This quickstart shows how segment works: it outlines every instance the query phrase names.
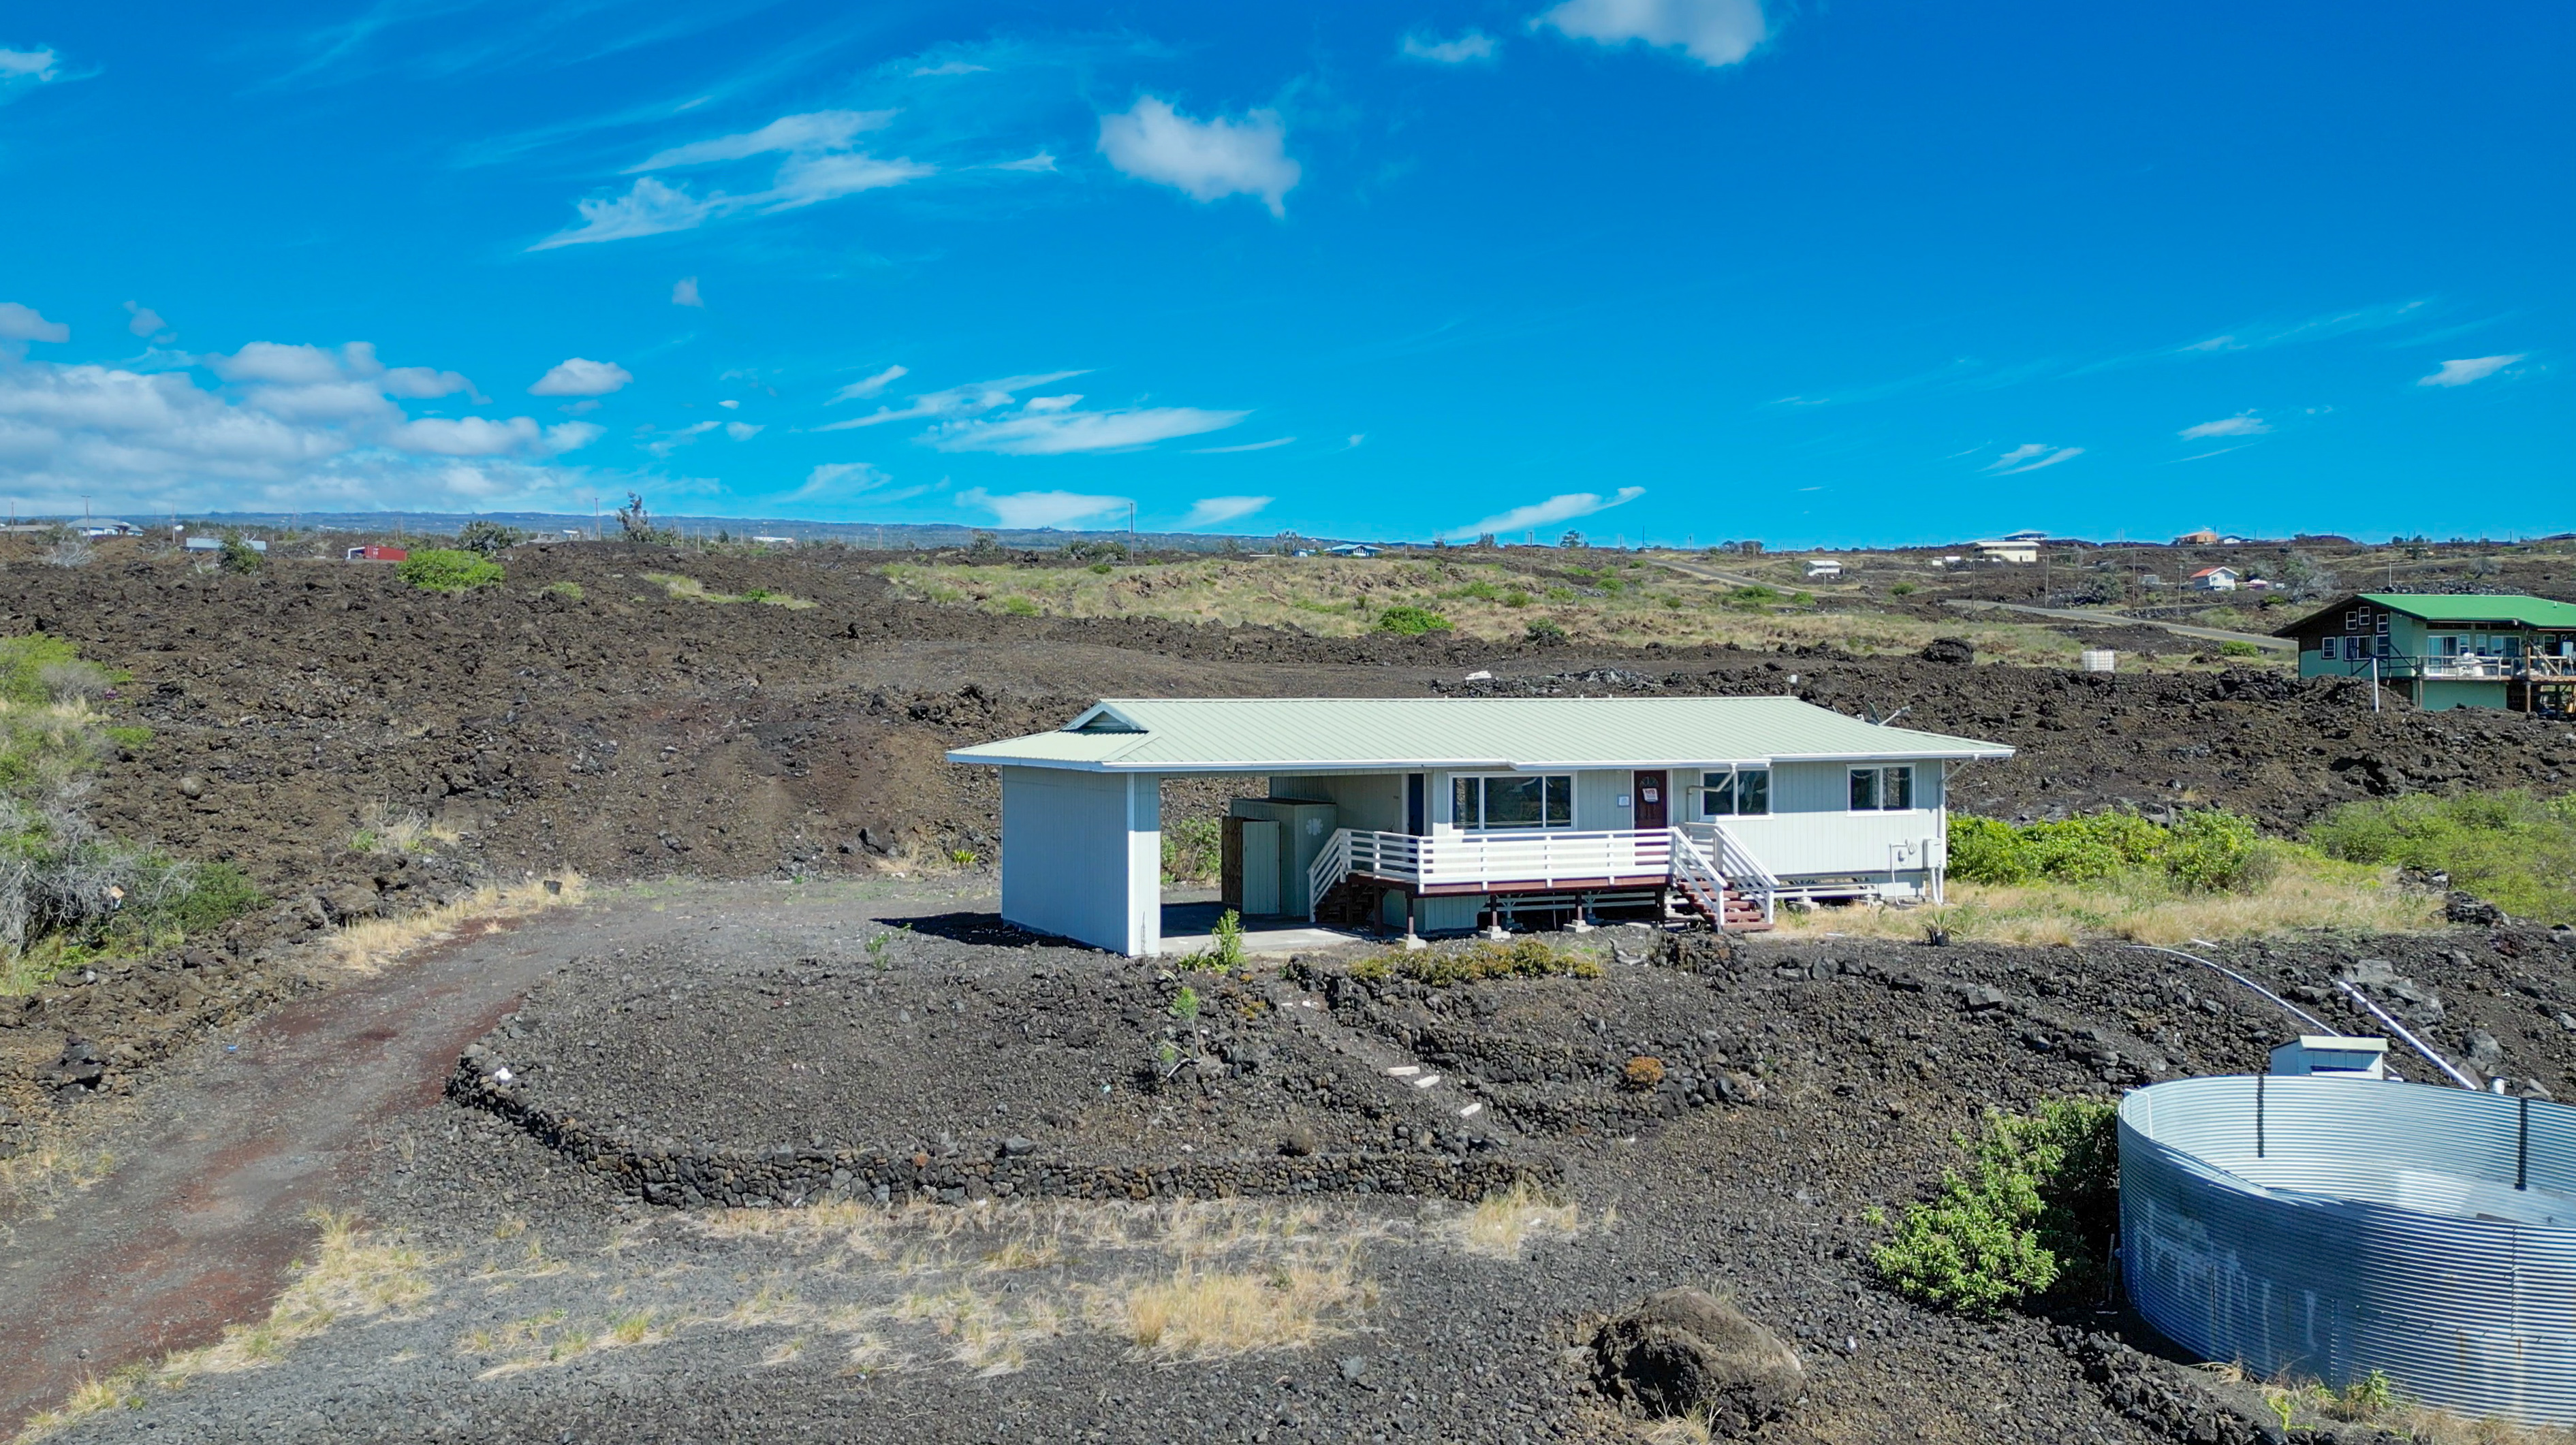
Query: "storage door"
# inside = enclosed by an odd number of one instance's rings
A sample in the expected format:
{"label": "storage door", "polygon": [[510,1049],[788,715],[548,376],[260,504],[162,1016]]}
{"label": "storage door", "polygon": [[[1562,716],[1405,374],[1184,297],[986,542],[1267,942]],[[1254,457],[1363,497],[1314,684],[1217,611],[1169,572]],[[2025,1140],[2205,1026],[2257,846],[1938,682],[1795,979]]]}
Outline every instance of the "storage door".
{"label": "storage door", "polygon": [[1247,916],[1273,916],[1281,913],[1282,877],[1280,851],[1280,825],[1277,821],[1247,820],[1242,822],[1242,913]]}

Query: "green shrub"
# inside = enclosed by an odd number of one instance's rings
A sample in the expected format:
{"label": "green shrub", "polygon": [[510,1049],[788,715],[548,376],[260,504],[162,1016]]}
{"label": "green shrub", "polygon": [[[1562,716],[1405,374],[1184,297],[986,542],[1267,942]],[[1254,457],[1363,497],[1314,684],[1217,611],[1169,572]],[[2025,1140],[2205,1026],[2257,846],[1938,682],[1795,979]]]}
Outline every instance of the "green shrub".
{"label": "green shrub", "polygon": [[2019,825],[1966,815],[1955,816],[1950,824],[1949,871],[1962,881],[2008,886],[2043,881],[2092,886],[2143,873],[2187,892],[2240,891],[2267,880],[2273,862],[2259,847],[2254,823],[2248,818],[2218,810],[2184,812],[2171,826],[2160,825],[2124,808],[2058,821]]}
{"label": "green shrub", "polygon": [[1568,635],[1564,628],[1554,620],[1542,618],[1528,623],[1525,628],[1525,640],[1531,643],[1545,645],[1562,644],[1568,640]]}
{"label": "green shrub", "polygon": [[1589,979],[1603,976],[1601,965],[1587,955],[1555,947],[1536,935],[1524,935],[1507,943],[1484,941],[1463,950],[1419,953],[1405,958],[1391,969],[1394,973],[1435,987],[1505,978],[1535,978],[1561,975]]}
{"label": "green shrub", "polygon": [[1003,599],[1000,610],[1009,615],[1024,617],[1032,617],[1040,615],[1040,609],[1036,602],[1026,596],[1014,595]]}
{"label": "green shrub", "polygon": [[1892,596],[1901,597],[1911,596],[1919,590],[1916,584],[1909,582],[1898,582],[1888,589]]}
{"label": "green shrub", "polygon": [[265,555],[237,532],[226,532],[223,537],[218,555],[218,566],[223,572],[246,575],[259,571],[265,564]]}
{"label": "green shrub", "polygon": [[1175,820],[1161,831],[1161,871],[1165,882],[1176,884],[1200,882],[1215,876],[1220,865],[1222,821],[1214,817],[1195,817]]}
{"label": "green shrub", "polygon": [[412,552],[397,568],[397,575],[407,584],[418,589],[450,593],[461,593],[499,583],[505,577],[501,564],[472,552],[452,549],[420,549]]}
{"label": "green shrub", "polygon": [[163,922],[187,935],[204,935],[241,916],[264,906],[269,900],[237,867],[224,861],[194,865],[178,891],[155,912],[154,921]]}
{"label": "green shrub", "polygon": [[1918,1302],[1971,1315],[1984,1315],[2057,1289],[2069,1293],[2101,1284],[2106,1247],[2118,1220],[2116,1111],[2110,1103],[2070,1099],[2045,1102],[2035,1116],[1988,1112],[1975,1139],[1958,1140],[1967,1157],[1966,1172],[1947,1170],[1935,1200],[1913,1205],[1873,1259],[1892,1287]]}
{"label": "green shrub", "polygon": [[1090,565],[1087,570],[1098,575],[1110,575],[1114,570],[1112,564],[1105,562],[1097,562]]}
{"label": "green shrub", "polygon": [[457,549],[489,557],[530,540],[531,533],[483,519],[467,522],[458,532]]}
{"label": "green shrub", "polygon": [[0,639],[0,699],[24,705],[40,705],[52,700],[52,689],[45,683],[46,670],[81,663],[75,644],[39,633]]}
{"label": "green shrub", "polygon": [[585,599],[585,591],[580,583],[568,580],[558,580],[540,589],[543,593],[561,596],[571,601],[579,602]]}
{"label": "green shrub", "polygon": [[1512,609],[1526,608],[1532,600],[1530,594],[1524,590],[1516,588],[1505,593],[1500,599],[1503,606]]}
{"label": "green shrub", "polygon": [[2576,793],[2548,799],[2522,789],[2446,796],[2415,795],[2345,804],[2308,828],[2309,840],[2330,856],[2354,862],[2407,867],[2449,873],[2453,886],[2493,901],[2509,913],[2548,922],[2576,922]]}
{"label": "green shrub", "polygon": [[2256,643],[2238,640],[2229,640],[2221,643],[2219,650],[2221,656],[2236,658],[2260,657],[2262,650]]}
{"label": "green shrub", "polygon": [[1398,605],[1387,609],[1379,615],[1375,627],[1376,631],[1405,636],[1417,636],[1435,632],[1452,630],[1452,623],[1439,613],[1414,605]]}

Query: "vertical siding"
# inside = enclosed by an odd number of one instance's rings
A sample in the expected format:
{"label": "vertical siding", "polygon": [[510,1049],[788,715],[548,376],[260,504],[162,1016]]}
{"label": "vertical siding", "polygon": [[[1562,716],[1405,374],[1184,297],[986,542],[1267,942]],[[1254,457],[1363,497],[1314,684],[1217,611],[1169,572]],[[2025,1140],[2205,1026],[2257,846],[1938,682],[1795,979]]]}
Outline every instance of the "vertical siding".
{"label": "vertical siding", "polygon": [[[1132,873],[1140,849],[1130,830],[1130,777],[1040,768],[1000,768],[1003,795],[1002,916],[1014,924],[1126,954],[1138,941],[1128,909],[1140,883]],[[1151,850],[1142,884],[1159,904],[1159,823],[1155,808],[1147,805],[1143,847]],[[1158,792],[1155,778],[1139,778],[1149,799]]]}
{"label": "vertical siding", "polygon": [[1587,770],[1574,774],[1574,800],[1573,827],[1577,830],[1625,830],[1633,827],[1633,807],[1620,806],[1620,798],[1631,793],[1634,774],[1628,770]]}
{"label": "vertical siding", "polygon": [[1815,812],[1848,813],[1849,797],[1846,765],[1837,763],[1786,763],[1772,768],[1771,807],[1773,814]]}
{"label": "vertical siding", "polygon": [[1405,774],[1351,774],[1347,775],[1279,775],[1270,779],[1271,798],[1332,802],[1338,810],[1338,827],[1393,832],[1406,831]]}

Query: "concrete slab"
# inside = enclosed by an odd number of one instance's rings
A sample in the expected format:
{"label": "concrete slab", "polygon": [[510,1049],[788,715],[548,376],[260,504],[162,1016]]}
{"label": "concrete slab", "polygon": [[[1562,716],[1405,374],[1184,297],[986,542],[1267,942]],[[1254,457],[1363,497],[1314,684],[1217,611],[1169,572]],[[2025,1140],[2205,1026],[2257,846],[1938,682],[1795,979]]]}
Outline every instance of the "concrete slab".
{"label": "concrete slab", "polygon": [[[1243,947],[1248,955],[1274,955],[1327,949],[1367,940],[1363,934],[1312,925],[1299,917],[1244,919]],[[1166,902],[1162,906],[1160,949],[1157,956],[1172,957],[1200,951],[1214,947],[1213,927],[1224,910],[1222,904],[1214,901]]]}

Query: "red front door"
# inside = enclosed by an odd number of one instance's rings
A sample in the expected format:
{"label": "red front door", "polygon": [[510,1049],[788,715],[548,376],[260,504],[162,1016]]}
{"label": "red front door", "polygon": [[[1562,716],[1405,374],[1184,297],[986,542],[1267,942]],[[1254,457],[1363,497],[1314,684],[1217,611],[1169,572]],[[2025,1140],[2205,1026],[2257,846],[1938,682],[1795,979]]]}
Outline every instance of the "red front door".
{"label": "red front door", "polygon": [[1637,830],[1662,830],[1669,826],[1669,814],[1667,774],[1661,770],[1634,772],[1632,817]]}

